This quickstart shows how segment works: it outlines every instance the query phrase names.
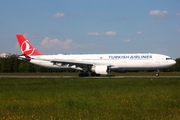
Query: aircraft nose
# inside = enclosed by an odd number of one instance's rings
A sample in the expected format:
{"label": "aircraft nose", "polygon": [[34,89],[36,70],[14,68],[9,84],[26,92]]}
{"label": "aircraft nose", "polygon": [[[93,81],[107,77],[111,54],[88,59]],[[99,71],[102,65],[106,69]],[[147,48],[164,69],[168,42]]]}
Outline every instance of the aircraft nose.
{"label": "aircraft nose", "polygon": [[170,60],[172,61],[169,61],[170,66],[171,66],[177,63],[176,62],[175,60]]}
{"label": "aircraft nose", "polygon": [[174,59],[172,62],[172,65],[176,64],[176,61]]}

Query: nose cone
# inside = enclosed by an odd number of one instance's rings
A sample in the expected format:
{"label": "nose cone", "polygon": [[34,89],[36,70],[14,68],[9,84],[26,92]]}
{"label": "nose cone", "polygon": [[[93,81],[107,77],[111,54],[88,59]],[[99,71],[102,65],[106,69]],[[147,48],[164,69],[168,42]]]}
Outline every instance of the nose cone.
{"label": "nose cone", "polygon": [[174,60],[172,60],[172,65],[176,64],[176,61]]}
{"label": "nose cone", "polygon": [[172,60],[168,62],[169,66],[169,67],[174,65],[175,63],[176,65],[176,61],[174,60]]}
{"label": "nose cone", "polygon": [[[175,60],[174,60],[168,60],[164,63],[164,67],[167,68],[172,66],[177,63],[176,62]],[[162,65],[163,65],[163,64],[162,63]]]}

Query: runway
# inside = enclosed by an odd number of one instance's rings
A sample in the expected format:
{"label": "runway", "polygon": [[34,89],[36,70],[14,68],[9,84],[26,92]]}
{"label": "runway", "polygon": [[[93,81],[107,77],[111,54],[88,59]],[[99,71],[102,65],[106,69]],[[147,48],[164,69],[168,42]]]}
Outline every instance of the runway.
{"label": "runway", "polygon": [[104,78],[102,79],[107,78],[180,78],[180,76],[158,76],[160,77],[152,76],[107,76],[93,77],[86,77],[72,76],[6,76],[2,75],[4,76],[0,76],[0,78],[43,78],[41,79],[46,78],[88,78],[86,79],[91,78],[100,78],[98,79]]}

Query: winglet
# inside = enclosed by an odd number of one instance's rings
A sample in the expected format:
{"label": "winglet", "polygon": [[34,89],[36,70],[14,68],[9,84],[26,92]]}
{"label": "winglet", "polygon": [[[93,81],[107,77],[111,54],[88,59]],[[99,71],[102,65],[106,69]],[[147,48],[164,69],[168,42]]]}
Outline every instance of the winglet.
{"label": "winglet", "polygon": [[26,56],[31,56],[44,55],[40,53],[37,49],[33,47],[31,43],[26,39],[24,35],[20,34],[17,34],[16,36],[18,40],[19,45],[21,49],[23,55],[24,54]]}

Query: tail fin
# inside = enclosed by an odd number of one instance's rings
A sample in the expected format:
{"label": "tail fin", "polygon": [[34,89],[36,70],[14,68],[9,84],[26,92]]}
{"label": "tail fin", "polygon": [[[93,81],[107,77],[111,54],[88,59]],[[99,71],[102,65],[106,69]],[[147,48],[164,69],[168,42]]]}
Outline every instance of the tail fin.
{"label": "tail fin", "polygon": [[20,34],[17,34],[16,36],[18,40],[19,45],[23,54],[23,55],[28,56],[33,56],[40,55],[44,55],[42,54],[32,46],[32,44],[26,39],[24,35]]}

